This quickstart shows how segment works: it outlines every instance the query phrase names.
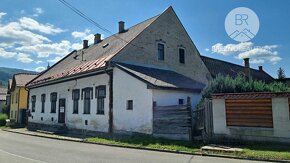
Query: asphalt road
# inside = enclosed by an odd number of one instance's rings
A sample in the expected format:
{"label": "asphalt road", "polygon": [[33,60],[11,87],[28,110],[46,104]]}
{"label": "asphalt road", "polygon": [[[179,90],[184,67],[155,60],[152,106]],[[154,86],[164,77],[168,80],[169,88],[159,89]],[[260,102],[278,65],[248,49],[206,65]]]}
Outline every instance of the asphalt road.
{"label": "asphalt road", "polygon": [[219,163],[245,163],[251,161],[210,157],[186,155],[151,151],[130,149],[115,147],[111,147],[99,145],[65,141],[43,138],[24,135],[2,131],[0,131],[0,163],[26,163],[53,162],[65,163],[67,162],[72,163],[76,162],[79,163],[83,162],[104,163],[212,163],[210,162]]}

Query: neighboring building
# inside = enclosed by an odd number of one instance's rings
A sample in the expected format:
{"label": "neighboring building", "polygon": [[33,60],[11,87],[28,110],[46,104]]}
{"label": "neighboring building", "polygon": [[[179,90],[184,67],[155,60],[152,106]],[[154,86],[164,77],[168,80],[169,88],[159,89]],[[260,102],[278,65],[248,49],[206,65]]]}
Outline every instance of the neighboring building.
{"label": "neighboring building", "polygon": [[10,118],[9,114],[10,116],[10,108],[11,98],[10,94],[11,96],[11,91],[12,79],[9,79],[7,85],[7,90],[6,101],[7,111],[6,113]]}
{"label": "neighboring building", "polygon": [[268,83],[274,82],[275,80],[274,78],[264,71],[262,66],[259,66],[259,70],[254,69],[250,68],[249,59],[247,58],[244,59],[244,62],[245,66],[243,66],[224,61],[208,57],[204,56],[201,56],[201,58],[211,74],[211,75],[214,79],[218,74],[226,76],[228,75],[231,77],[235,77],[239,75],[239,74],[247,77],[248,78],[255,80],[260,80],[265,82]]}
{"label": "neighboring building", "polygon": [[10,118],[11,122],[15,122],[19,124],[25,124],[26,116],[26,110],[28,107],[28,101],[27,103],[28,97],[28,91],[26,87],[25,86],[27,83],[37,76],[38,75],[24,73],[21,73],[13,75],[11,86],[10,95],[11,98],[10,103]]}
{"label": "neighboring building", "polygon": [[119,33],[102,40],[100,34],[95,34],[94,44],[89,46],[86,39],[83,43],[83,49],[77,51],[73,51],[57,63],[46,70],[28,84],[29,92],[29,108],[31,112],[31,117],[29,117],[29,124],[56,125],[64,125],[71,129],[81,129],[106,132],[137,132],[141,133],[152,134],[153,130],[153,107],[185,104],[187,97],[191,97],[193,106],[197,104],[201,96],[201,91],[211,78],[210,74],[201,59],[198,51],[173,10],[171,6],[161,14],[140,23],[128,29],[124,28],[124,22],[119,22]]}
{"label": "neighboring building", "polygon": [[3,113],[3,110],[6,105],[6,99],[7,89],[5,88],[1,88],[0,86],[0,114]]}

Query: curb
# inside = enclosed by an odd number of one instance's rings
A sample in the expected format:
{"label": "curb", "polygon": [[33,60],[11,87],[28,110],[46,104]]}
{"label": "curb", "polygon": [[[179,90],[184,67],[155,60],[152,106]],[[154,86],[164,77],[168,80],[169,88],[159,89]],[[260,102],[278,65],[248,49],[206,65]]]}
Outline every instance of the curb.
{"label": "curb", "polygon": [[193,152],[195,153],[190,152],[178,151],[168,150],[151,148],[141,147],[123,146],[124,145],[109,144],[93,142],[86,141],[82,139],[82,140],[73,139],[69,139],[60,137],[54,137],[43,135],[34,134],[21,132],[9,130],[7,129],[0,129],[3,131],[20,134],[25,135],[40,137],[45,138],[53,139],[58,140],[62,140],[67,141],[84,143],[89,144],[104,145],[102,146],[117,147],[131,149],[145,150],[150,151],[162,152],[167,153],[181,154],[192,155],[200,156],[215,157],[221,158],[236,159],[242,160],[257,161],[276,162],[285,163],[289,163],[290,161],[288,160],[278,160],[268,159],[250,158],[246,158],[242,157],[225,155],[211,154],[207,154],[199,152]]}

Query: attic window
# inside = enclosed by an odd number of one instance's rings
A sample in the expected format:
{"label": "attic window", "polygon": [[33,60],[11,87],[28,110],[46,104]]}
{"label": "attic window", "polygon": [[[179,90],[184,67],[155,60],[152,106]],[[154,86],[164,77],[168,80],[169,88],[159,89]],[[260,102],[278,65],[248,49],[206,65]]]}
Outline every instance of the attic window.
{"label": "attic window", "polygon": [[104,48],[105,48],[110,44],[108,43],[107,43],[102,46]]}

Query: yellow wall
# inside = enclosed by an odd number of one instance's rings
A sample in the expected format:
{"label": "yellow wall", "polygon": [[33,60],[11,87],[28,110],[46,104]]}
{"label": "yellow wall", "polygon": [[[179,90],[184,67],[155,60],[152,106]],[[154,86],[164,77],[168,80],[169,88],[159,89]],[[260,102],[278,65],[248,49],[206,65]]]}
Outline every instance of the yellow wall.
{"label": "yellow wall", "polygon": [[[27,105],[28,91],[24,89],[26,88],[24,87],[16,87],[14,91],[11,92],[10,109],[10,119],[15,120],[17,122],[20,118],[19,111],[20,113],[21,109],[27,109]],[[18,120],[16,120],[17,118]]]}

